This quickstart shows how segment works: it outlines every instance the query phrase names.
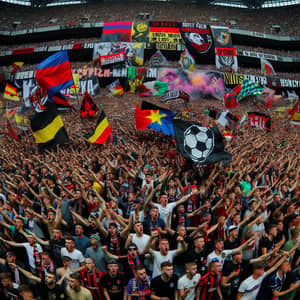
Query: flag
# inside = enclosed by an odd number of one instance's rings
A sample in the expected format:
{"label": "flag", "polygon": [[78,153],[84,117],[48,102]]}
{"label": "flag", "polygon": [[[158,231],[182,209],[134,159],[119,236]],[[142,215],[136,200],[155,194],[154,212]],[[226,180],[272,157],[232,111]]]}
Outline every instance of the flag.
{"label": "flag", "polygon": [[94,115],[98,110],[98,108],[87,91],[85,91],[83,99],[81,105],[80,109],[80,113],[82,117],[90,117]]}
{"label": "flag", "polygon": [[271,117],[263,113],[258,112],[254,112],[250,111],[251,112],[247,112],[247,114],[250,126],[253,128],[260,129],[265,129],[270,130],[271,128]]}
{"label": "flag", "polygon": [[131,40],[131,34],[132,22],[105,22],[102,30],[101,41],[102,42],[130,42]]}
{"label": "flag", "polygon": [[124,91],[120,82],[118,78],[117,80],[116,80],[110,84],[105,87],[113,94],[111,95],[123,95],[124,93]]}
{"label": "flag", "polygon": [[60,51],[50,56],[44,60],[37,66],[35,75],[38,85],[47,91],[50,97],[51,97],[60,91],[69,87],[74,84],[71,70],[70,63],[68,56],[68,51]]}
{"label": "flag", "polygon": [[127,68],[127,77],[130,90],[130,93],[135,93],[136,88],[142,84],[146,76],[146,68],[142,67],[135,67],[131,66]]}
{"label": "flag", "polygon": [[66,110],[72,108],[72,106],[69,102],[67,98],[60,92],[57,93],[57,94],[52,97],[52,99],[55,103],[57,108],[57,110]]}
{"label": "flag", "polygon": [[86,135],[85,136],[88,140],[90,143],[103,144],[105,143],[111,134],[112,132],[105,114],[104,111],[102,111],[99,117],[95,128],[93,132],[89,133]]}
{"label": "flag", "polygon": [[174,99],[178,99],[178,98],[182,99],[187,102],[189,102],[190,98],[190,96],[182,90],[177,90],[173,91],[169,91],[164,94],[162,99],[159,101],[164,102]]}
{"label": "flag", "polygon": [[7,120],[11,119],[17,112],[17,107],[13,108],[6,108],[6,114],[5,112],[6,118]]}
{"label": "flag", "polygon": [[149,96],[161,96],[165,94],[168,90],[168,84],[167,82],[155,81],[148,81],[150,82],[146,82],[137,87],[138,92],[140,97]]}
{"label": "flag", "polygon": [[237,98],[238,101],[242,99],[251,95],[259,95],[263,93],[264,89],[264,88],[260,86],[260,85],[250,81],[251,80],[245,79],[244,79],[242,83],[240,92]]}
{"label": "flag", "polygon": [[3,98],[4,96],[4,99],[15,101],[19,101],[20,99],[18,95],[17,88],[12,85],[7,83],[5,87],[4,93]]}
{"label": "flag", "polygon": [[266,75],[276,75],[276,73],[271,63],[267,60],[263,58],[260,58],[261,66],[261,73],[262,73]]}
{"label": "flag", "polygon": [[10,122],[9,121],[8,119],[7,122],[7,126],[8,132],[6,133],[5,134],[6,137],[9,136],[17,141],[21,140],[20,139],[16,134],[11,126]]}
{"label": "flag", "polygon": [[165,66],[169,63],[168,62],[166,58],[159,49],[151,56],[151,58],[149,60],[149,66],[152,67]]}
{"label": "flag", "polygon": [[162,132],[167,135],[173,135],[174,137],[174,127],[173,125],[174,113],[171,111],[163,109],[152,110],[148,109],[146,110],[142,110],[137,106],[136,105],[135,117],[136,123],[136,127],[138,130],[147,128]]}
{"label": "flag", "polygon": [[190,54],[186,48],[181,54],[180,58],[179,63],[182,69],[193,71],[195,70],[195,68],[196,64],[194,59]]}
{"label": "flag", "polygon": [[14,73],[20,69],[20,66],[21,68],[24,64],[24,62],[13,62],[10,67],[9,70],[10,73]]}
{"label": "flag", "polygon": [[229,129],[233,129],[237,123],[239,119],[230,112],[231,111],[225,110],[227,111],[222,111],[218,117],[217,117],[216,121],[222,126]]}
{"label": "flag", "polygon": [[224,160],[232,160],[232,155],[225,151],[224,148],[223,138],[217,127],[218,126],[210,127],[202,127],[199,123],[175,119],[174,122],[175,133],[176,143],[180,152],[182,156],[193,161],[194,162],[199,164],[204,165]]}
{"label": "flag", "polygon": [[47,107],[46,104],[48,100],[48,95],[46,91],[38,86],[35,86],[31,92],[29,98],[32,108],[36,113],[40,113],[44,111]]}
{"label": "flag", "polygon": [[299,125],[300,123],[300,101],[297,101],[297,102],[293,108],[288,112],[289,118],[291,124]]}
{"label": "flag", "polygon": [[40,151],[44,151],[44,150],[53,148],[58,144],[63,144],[68,142],[69,140],[67,133],[65,129],[63,121],[60,115],[58,115],[55,105],[51,105],[43,112],[30,117],[31,128],[35,141],[38,145]]}
{"label": "flag", "polygon": [[79,91],[80,91],[79,80],[79,74],[75,73],[72,74],[74,84],[71,86],[70,87],[70,93],[74,95],[78,95]]}

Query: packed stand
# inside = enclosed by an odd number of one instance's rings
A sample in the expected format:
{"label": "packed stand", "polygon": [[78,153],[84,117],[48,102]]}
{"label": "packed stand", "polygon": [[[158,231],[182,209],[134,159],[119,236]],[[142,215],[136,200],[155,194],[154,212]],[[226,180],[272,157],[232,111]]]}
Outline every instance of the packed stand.
{"label": "packed stand", "polygon": [[[0,274],[1,284],[0,299],[115,299],[186,299],[208,300],[217,299],[256,299],[271,299],[279,296],[283,299],[299,299],[300,257],[299,241],[300,237],[299,207],[300,201],[299,176],[300,172],[299,155],[300,148],[297,131],[286,126],[282,121],[274,122],[276,129],[266,134],[245,128],[236,131],[234,140],[225,147],[233,156],[233,161],[227,164],[221,163],[200,167],[187,162],[180,156],[172,139],[149,130],[136,131],[134,125],[134,96],[112,97],[103,94],[95,100],[103,106],[113,132],[112,140],[105,146],[88,145],[83,136],[92,126],[95,120],[81,120],[77,111],[67,113],[63,116],[70,139],[70,144],[40,155],[30,135],[24,135],[20,143],[2,140],[0,152],[1,164],[0,210],[1,248]],[[202,112],[208,101],[192,102],[192,110]],[[247,108],[242,105],[235,112],[240,114]]]}

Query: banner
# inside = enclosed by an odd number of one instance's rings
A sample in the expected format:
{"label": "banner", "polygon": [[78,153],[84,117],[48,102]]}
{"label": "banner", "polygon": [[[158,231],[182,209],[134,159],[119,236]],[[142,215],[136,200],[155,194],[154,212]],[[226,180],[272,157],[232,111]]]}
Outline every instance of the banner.
{"label": "banner", "polygon": [[153,21],[155,22],[150,22],[149,42],[155,44],[157,49],[170,50],[177,50],[177,44],[181,44],[183,43],[180,32],[177,22],[159,22]]}
{"label": "banner", "polygon": [[174,91],[169,91],[164,94],[162,99],[159,101],[164,102],[171,100],[180,98],[188,102],[190,100],[190,96],[188,94],[181,90],[178,90]]}
{"label": "banner", "polygon": [[[93,54],[93,59],[97,59],[102,56],[109,57],[107,56],[112,55],[125,51],[125,65],[128,66],[142,66],[144,62],[144,44],[142,43],[130,43],[121,42],[117,43],[98,43],[94,45]],[[107,58],[109,59],[105,61],[107,61],[113,58]]]}
{"label": "banner", "polygon": [[168,62],[166,58],[161,52],[159,49],[151,56],[151,58],[149,60],[149,66],[152,67],[167,66],[168,64]]}
{"label": "banner", "polygon": [[263,113],[257,112],[247,112],[248,116],[249,123],[252,128],[263,129],[271,130],[271,117]]}
{"label": "banner", "polygon": [[214,40],[215,47],[231,48],[232,46],[231,36],[228,27],[215,26],[211,26],[211,29]]}
{"label": "banner", "polygon": [[122,64],[123,63],[125,63],[125,48],[124,51],[122,51],[112,54],[104,55],[99,57],[99,63],[100,67],[110,67]]}
{"label": "banner", "polygon": [[216,68],[219,69],[226,67],[226,68],[230,68],[235,72],[237,72],[238,68],[238,62],[235,48],[223,48],[217,47],[215,48],[216,60]]}
{"label": "banner", "polygon": [[157,80],[164,81],[169,83],[169,90],[182,90],[189,95],[190,95],[191,99],[199,99],[204,97],[209,98],[214,98],[222,100],[225,92],[225,86],[223,78],[221,73],[209,71],[202,71],[196,70],[192,72],[186,70],[178,69],[167,68],[159,69]]}
{"label": "banner", "polygon": [[202,54],[209,52],[212,48],[212,37],[208,25],[199,23],[189,23],[183,22],[180,27],[181,35],[188,49],[190,50],[192,49],[196,51],[197,53]]}
{"label": "banner", "polygon": [[140,21],[135,21],[132,23],[131,34],[131,41],[134,42],[141,42],[145,43],[148,42],[149,38],[149,24],[148,22]]}
{"label": "banner", "polygon": [[105,22],[102,30],[101,41],[104,42],[130,42],[131,40],[131,32],[132,22]]}

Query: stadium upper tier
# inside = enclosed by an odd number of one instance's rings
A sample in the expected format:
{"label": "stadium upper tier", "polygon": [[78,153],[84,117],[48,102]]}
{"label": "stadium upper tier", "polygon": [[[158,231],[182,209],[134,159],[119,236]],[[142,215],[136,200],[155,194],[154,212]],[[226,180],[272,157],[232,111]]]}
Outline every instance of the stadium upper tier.
{"label": "stadium upper tier", "polygon": [[185,21],[207,23],[214,25],[225,25],[233,28],[237,28],[268,33],[294,36],[299,35],[300,23],[299,17],[300,13],[300,6],[290,6],[286,7],[257,10],[241,9],[237,8],[195,4],[168,3],[160,2],[159,4],[155,2],[131,3],[118,3],[107,2],[103,3],[65,6],[57,7],[34,8],[11,5],[0,3],[0,30],[8,30],[49,26],[54,24],[63,25],[69,24],[72,25],[84,22],[115,21],[126,21],[133,20],[139,16],[143,15],[158,21],[166,20],[171,21]]}

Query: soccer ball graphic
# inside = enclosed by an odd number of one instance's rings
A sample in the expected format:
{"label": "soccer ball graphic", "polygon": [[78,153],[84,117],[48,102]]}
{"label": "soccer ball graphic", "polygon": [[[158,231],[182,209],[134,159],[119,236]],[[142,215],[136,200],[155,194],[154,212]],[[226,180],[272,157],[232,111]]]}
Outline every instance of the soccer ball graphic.
{"label": "soccer ball graphic", "polygon": [[212,151],[214,147],[214,140],[213,133],[211,129],[207,127],[201,127],[197,125],[192,125],[186,129],[184,133],[184,149],[191,159],[196,162],[200,163],[205,161]]}

